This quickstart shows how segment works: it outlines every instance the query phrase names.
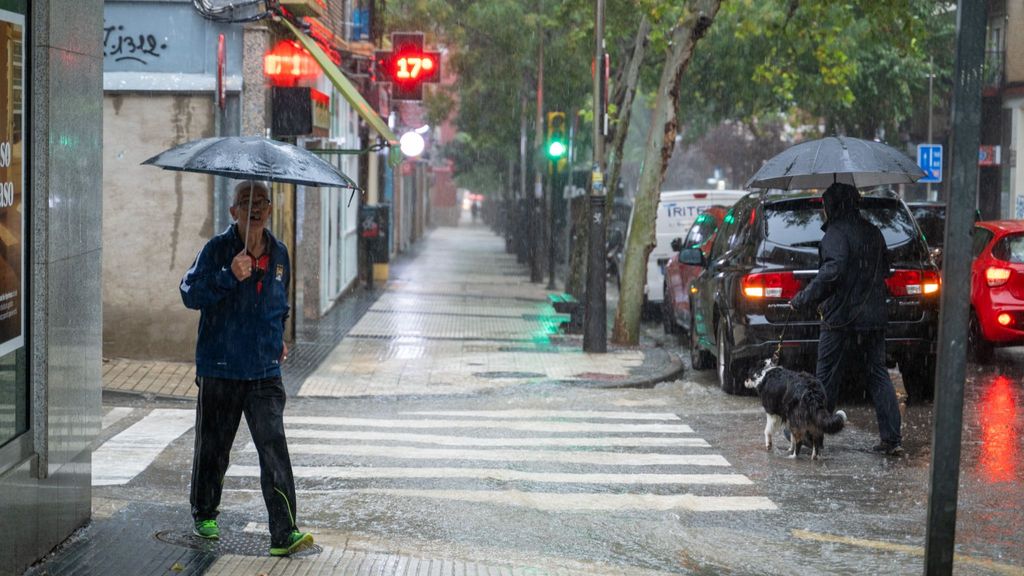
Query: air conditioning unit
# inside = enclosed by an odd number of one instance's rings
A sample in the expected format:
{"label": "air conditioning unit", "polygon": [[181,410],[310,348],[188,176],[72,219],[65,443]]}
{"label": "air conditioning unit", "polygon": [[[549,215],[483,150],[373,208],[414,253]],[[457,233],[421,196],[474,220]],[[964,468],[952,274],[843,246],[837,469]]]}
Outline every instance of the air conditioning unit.
{"label": "air conditioning unit", "polygon": [[325,0],[279,0],[280,6],[284,8],[293,15],[301,17],[314,17],[318,18],[323,17],[326,11],[326,5]]}

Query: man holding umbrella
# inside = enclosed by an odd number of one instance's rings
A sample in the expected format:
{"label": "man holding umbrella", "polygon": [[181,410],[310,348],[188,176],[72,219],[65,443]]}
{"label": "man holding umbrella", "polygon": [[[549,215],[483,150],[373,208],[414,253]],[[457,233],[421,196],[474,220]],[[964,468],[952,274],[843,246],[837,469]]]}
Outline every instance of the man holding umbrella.
{"label": "man holding umbrella", "polygon": [[890,274],[886,243],[880,230],[861,215],[858,209],[860,194],[853,185],[834,182],[822,195],[826,223],[823,227],[825,234],[819,246],[819,271],[815,278],[791,300],[791,306],[797,310],[817,305],[822,318],[819,341],[816,375],[825,387],[830,412],[834,411],[840,382],[849,365],[845,366],[844,358],[859,358],[865,363],[869,391],[874,403],[881,442],[873,447],[873,451],[894,456],[902,455],[901,420],[895,390],[885,365],[885,331],[887,315],[885,278]]}
{"label": "man holding umbrella", "polygon": [[281,378],[281,364],[288,356],[283,336],[285,321],[289,313],[288,296],[290,265],[286,247],[265,228],[271,212],[269,188],[260,182],[248,181],[237,186],[229,212],[236,222],[206,244],[180,282],[180,293],[186,307],[201,310],[196,355],[198,396],[190,499],[196,536],[211,539],[219,539],[218,508],[232,444],[243,412],[259,457],[262,493],[268,511],[271,540],[270,555],[286,556],[313,546],[312,535],[297,530],[295,488],[283,422],[286,395]]}

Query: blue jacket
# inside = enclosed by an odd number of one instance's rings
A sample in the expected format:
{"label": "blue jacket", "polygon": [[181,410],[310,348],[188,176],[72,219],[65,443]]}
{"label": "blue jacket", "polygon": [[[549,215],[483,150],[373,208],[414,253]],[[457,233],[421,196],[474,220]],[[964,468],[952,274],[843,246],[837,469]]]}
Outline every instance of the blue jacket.
{"label": "blue jacket", "polygon": [[183,277],[180,286],[181,297],[186,307],[201,310],[196,351],[196,376],[243,380],[253,380],[280,376],[280,359],[283,349],[284,323],[289,313],[288,290],[290,283],[290,265],[286,246],[265,230],[269,265],[262,279],[262,290],[258,295],[256,275],[243,282],[237,280],[230,268],[231,260],[245,247],[235,225],[231,225],[227,230],[211,239],[198,254],[193,264]]}

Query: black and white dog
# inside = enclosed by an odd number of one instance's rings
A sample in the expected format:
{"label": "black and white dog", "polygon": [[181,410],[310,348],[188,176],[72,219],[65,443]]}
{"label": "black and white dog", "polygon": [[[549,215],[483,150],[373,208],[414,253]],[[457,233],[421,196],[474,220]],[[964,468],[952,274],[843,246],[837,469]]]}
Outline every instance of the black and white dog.
{"label": "black and white dog", "polygon": [[811,447],[811,458],[817,460],[822,449],[825,434],[835,434],[842,430],[847,419],[846,413],[840,410],[832,414],[828,411],[824,386],[813,376],[804,372],[798,372],[774,365],[771,360],[766,360],[763,368],[744,383],[747,388],[756,389],[766,414],[767,421],[764,432],[766,449],[771,450],[773,436],[780,425],[787,425],[791,434],[789,456],[795,459],[799,454],[801,446]]}

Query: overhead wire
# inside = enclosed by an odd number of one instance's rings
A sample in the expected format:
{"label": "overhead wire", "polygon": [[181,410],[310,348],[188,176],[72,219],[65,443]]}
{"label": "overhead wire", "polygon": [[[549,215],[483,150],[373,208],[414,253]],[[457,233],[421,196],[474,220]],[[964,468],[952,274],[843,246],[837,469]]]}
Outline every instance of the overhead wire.
{"label": "overhead wire", "polygon": [[273,12],[274,0],[249,0],[229,1],[220,5],[210,0],[191,0],[197,12],[209,20],[222,23],[241,23],[259,20],[269,17]]}

